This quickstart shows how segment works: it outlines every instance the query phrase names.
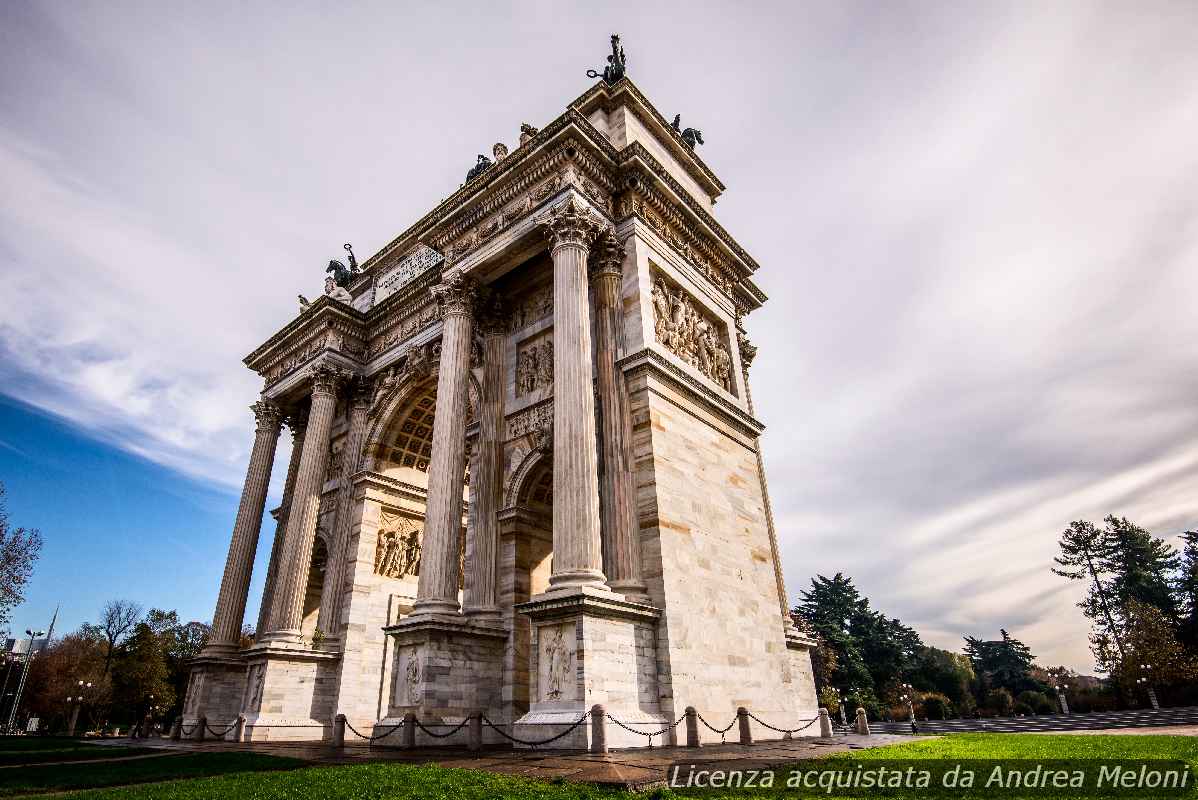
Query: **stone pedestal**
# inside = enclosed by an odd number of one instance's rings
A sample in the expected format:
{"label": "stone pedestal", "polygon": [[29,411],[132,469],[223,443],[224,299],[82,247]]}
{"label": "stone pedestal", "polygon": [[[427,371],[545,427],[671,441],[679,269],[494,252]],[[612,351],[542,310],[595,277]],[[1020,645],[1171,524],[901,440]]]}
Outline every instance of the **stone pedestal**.
{"label": "stone pedestal", "polygon": [[[669,721],[662,710],[657,675],[655,638],[660,612],[651,606],[627,601],[622,596],[599,587],[584,586],[562,591],[550,591],[516,607],[533,622],[530,711],[514,724],[513,736],[534,741],[545,740],[566,730],[594,705],[603,705],[607,715],[634,729],[652,733],[662,729]],[[606,728],[606,744],[613,748],[646,746],[647,738],[620,727],[609,719]],[[583,724],[547,747],[553,749],[589,749],[592,743],[591,725]],[[675,744],[675,734],[655,738],[655,744]]]}
{"label": "stone pedestal", "polygon": [[338,653],[310,649],[301,645],[260,644],[245,653],[245,669],[240,696],[243,700],[243,712],[246,718],[243,741],[294,741],[330,739],[332,734]]}
{"label": "stone pedestal", "polygon": [[183,713],[184,725],[190,727],[202,717],[206,717],[210,726],[219,730],[234,722],[241,711],[246,681],[246,663],[240,657],[202,654],[192,660],[190,676]]}
{"label": "stone pedestal", "polygon": [[[409,714],[414,714],[421,724],[435,733],[447,733],[468,717],[482,709],[494,723],[500,724],[503,653],[508,636],[507,630],[500,625],[469,620],[458,614],[424,614],[411,617],[385,629],[393,641],[393,677],[387,715],[374,726],[378,732],[392,727]],[[432,736],[417,727],[414,740],[416,746],[467,746],[469,738],[468,724],[448,737]],[[403,737],[398,733],[375,742],[375,746],[401,746]],[[502,737],[484,725],[483,743],[498,743]]]}

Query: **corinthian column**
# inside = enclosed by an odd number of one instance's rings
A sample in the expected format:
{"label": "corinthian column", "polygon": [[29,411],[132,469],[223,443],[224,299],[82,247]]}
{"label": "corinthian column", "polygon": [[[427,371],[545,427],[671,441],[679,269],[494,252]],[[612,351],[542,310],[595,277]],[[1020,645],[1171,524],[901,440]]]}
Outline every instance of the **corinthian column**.
{"label": "corinthian column", "polygon": [[587,272],[588,249],[600,230],[598,220],[571,196],[552,210],[548,223],[554,276],[554,342],[553,521],[553,569],[549,583],[553,589],[604,584],[597,475],[596,433]]}
{"label": "corinthian column", "polygon": [[596,324],[596,363],[600,434],[604,468],[600,488],[602,528],[603,564],[611,588],[635,600],[647,602],[646,588],[642,578],[640,544],[631,449],[631,422],[623,374],[615,366],[622,338],[619,309],[620,285],[625,254],[623,245],[609,228],[599,239],[592,278],[597,315]]}
{"label": "corinthian column", "polygon": [[346,376],[344,372],[329,364],[321,363],[308,370],[312,386],[309,420],[296,477],[276,586],[269,640],[298,641],[321,496],[326,471],[331,429],[336,407],[337,393]]}
{"label": "corinthian column", "polygon": [[[781,564],[775,524],[764,468],[763,456],[760,438],[756,438],[756,460],[770,543],[776,585],[780,606],[780,610],[786,629],[794,625],[790,616],[788,598]],[[746,399],[750,414],[754,414],[754,406],[749,386],[748,371],[757,353],[757,349],[749,340],[742,330],[737,330],[737,338],[742,367],[742,376]]]}
{"label": "corinthian column", "polygon": [[327,636],[339,636],[341,605],[343,601],[345,572],[348,561],[348,547],[353,520],[351,514],[353,488],[351,477],[357,473],[367,426],[367,418],[371,400],[371,385],[362,379],[352,385],[349,418],[349,427],[342,453],[342,468],[337,496],[334,533],[322,596],[318,628]]}
{"label": "corinthian column", "polygon": [[432,290],[440,304],[443,319],[442,344],[431,450],[426,518],[417,595],[412,614],[458,613],[459,553],[465,466],[465,434],[469,368],[474,304],[477,291],[474,282],[454,272]]}
{"label": "corinthian column", "polygon": [[292,448],[285,480],[283,497],[280,505],[259,612],[256,634],[256,639],[261,639],[271,628],[271,615],[278,570],[278,563],[282,554],[288,517],[294,491],[295,479],[299,464],[307,421],[306,411],[289,415],[285,420],[285,424],[290,428],[292,436]]}
{"label": "corinthian column", "polygon": [[504,336],[506,332],[506,319],[499,299],[493,297],[479,320],[483,335],[483,367],[482,396],[479,409],[480,425],[476,474],[472,473],[471,489],[475,521],[472,530],[473,540],[467,548],[471,556],[465,583],[464,604],[466,614],[478,618],[499,618],[500,612],[497,602],[498,515],[502,487],[501,442],[504,417]]}
{"label": "corinthian column", "polygon": [[214,615],[212,634],[206,651],[234,651],[238,648],[248,591],[281,422],[281,411],[275,404],[264,400],[250,406],[257,420],[256,432]]}

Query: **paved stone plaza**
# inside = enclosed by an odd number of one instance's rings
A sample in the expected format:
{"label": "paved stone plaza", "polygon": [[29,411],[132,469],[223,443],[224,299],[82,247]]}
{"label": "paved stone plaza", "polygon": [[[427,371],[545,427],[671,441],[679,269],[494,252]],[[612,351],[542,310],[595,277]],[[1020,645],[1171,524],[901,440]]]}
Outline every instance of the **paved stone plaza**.
{"label": "paved stone plaza", "polygon": [[[767,299],[751,278],[758,265],[711,215],[724,186],[695,151],[702,135],[668,122],[623,72],[623,54],[614,38],[608,67],[599,80],[542,129],[522,125],[514,150],[499,142],[473,166],[460,188],[367,261],[332,262],[324,293],[244,360],[265,382],[253,409],[257,428],[214,617],[213,637],[194,665],[182,725],[239,730],[244,741],[328,740],[338,714],[360,731],[385,730],[410,714],[423,723],[417,744],[464,745],[464,731],[438,740],[423,730],[446,731],[470,715],[486,715],[485,741],[540,740],[565,732],[554,747],[589,748],[590,726],[571,726],[596,703],[605,707],[611,747],[644,746],[644,733],[669,725],[690,705],[710,719],[729,719],[740,706],[777,728],[797,728],[817,714],[808,640],[789,617],[748,378],[754,354],[743,323]],[[240,635],[277,444],[284,425],[293,439],[253,644],[242,649]],[[755,738],[771,735],[753,720]]]}

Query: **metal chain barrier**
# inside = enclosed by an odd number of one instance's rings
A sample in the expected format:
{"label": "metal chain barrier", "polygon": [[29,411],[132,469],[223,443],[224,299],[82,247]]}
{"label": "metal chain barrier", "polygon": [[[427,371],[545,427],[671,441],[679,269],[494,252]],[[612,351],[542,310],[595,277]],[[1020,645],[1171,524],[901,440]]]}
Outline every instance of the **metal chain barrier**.
{"label": "metal chain barrier", "polygon": [[793,734],[803,730],[809,727],[819,719],[818,715],[810,720],[800,727],[792,729],[780,729],[765,722],[750,712],[748,712],[748,716],[766,728],[784,734]]}
{"label": "metal chain barrier", "polygon": [[676,728],[684,720],[687,714],[683,713],[677,720],[658,731],[650,732],[642,731],[631,727],[613,716],[609,714],[605,715],[607,719],[613,722],[618,726],[632,733],[642,735],[648,737],[648,747],[653,748],[653,736],[661,736]]}
{"label": "metal chain barrier", "polygon": [[211,735],[218,738],[222,737],[234,729],[238,723],[236,720],[223,730],[218,732],[208,725],[205,719],[204,726]]}
{"label": "metal chain barrier", "polygon": [[426,734],[435,738],[448,738],[456,733],[466,726],[473,717],[467,716],[454,728],[446,733],[437,733],[430,730],[421,723],[417,717],[415,720],[415,725]]}
{"label": "metal chain barrier", "polygon": [[591,711],[587,711],[575,722],[570,725],[566,730],[548,739],[536,741],[521,739],[509,734],[496,725],[483,714],[480,720],[505,738],[515,743],[533,747],[549,744],[562,738],[576,730],[580,725],[588,719]]}
{"label": "metal chain barrier", "polygon": [[404,721],[402,720],[382,733],[368,736],[361,733],[352,726],[346,718],[345,723],[345,727],[355,735],[367,741],[376,741],[392,734],[397,730],[403,727]]}
{"label": "metal chain barrier", "polygon": [[181,735],[186,736],[191,736],[195,732],[198,727],[199,723],[193,724],[190,729],[189,729],[182,725],[180,725],[180,729]]}
{"label": "metal chain barrier", "polygon": [[722,729],[718,729],[714,727],[700,714],[696,712],[697,718],[710,730],[715,733],[718,733],[721,737],[721,743],[726,743],[725,738],[725,734],[737,723],[738,719],[736,716],[729,725]]}

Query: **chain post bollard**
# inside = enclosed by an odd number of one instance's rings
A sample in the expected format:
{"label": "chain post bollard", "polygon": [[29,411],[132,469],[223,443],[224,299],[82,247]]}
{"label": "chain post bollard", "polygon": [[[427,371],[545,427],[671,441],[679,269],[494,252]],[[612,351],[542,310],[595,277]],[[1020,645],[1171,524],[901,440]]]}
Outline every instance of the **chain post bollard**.
{"label": "chain post bollard", "polygon": [[346,724],[346,714],[339,713],[334,716],[333,743],[333,747],[337,749],[341,749],[345,747]]}
{"label": "chain post bollard", "polygon": [[415,747],[416,723],[416,714],[413,712],[408,712],[404,715],[403,726],[403,747],[411,749]]}
{"label": "chain post bollard", "polygon": [[818,712],[819,716],[820,738],[830,738],[834,735],[830,716],[827,709],[821,707]]}
{"label": "chain post bollard", "polygon": [[176,741],[180,741],[182,734],[182,715],[179,715],[174,721],[171,728],[170,739]]}
{"label": "chain post bollard", "polygon": [[752,745],[752,736],[747,708],[742,706],[737,709],[737,717],[739,725],[739,732],[740,744],[745,745]]}
{"label": "chain post bollard", "polygon": [[246,723],[247,719],[244,714],[239,714],[237,718],[233,732],[233,737],[232,741],[239,743],[244,741]]}
{"label": "chain post bollard", "polygon": [[596,704],[591,708],[591,739],[589,751],[595,753],[608,753],[608,748],[606,738],[606,717],[604,705]]}
{"label": "chain post bollard", "polygon": [[205,739],[207,724],[207,720],[206,716],[200,716],[197,722],[195,736],[196,741],[203,742]]}
{"label": "chain post bollard", "polygon": [[482,718],[484,713],[484,709],[475,709],[472,714],[468,728],[468,739],[467,746],[469,750],[474,751],[480,750],[482,746]]}
{"label": "chain post bollard", "polygon": [[696,709],[692,706],[687,706],[684,711],[686,726],[686,747],[691,748],[696,748],[700,746],[697,713]]}
{"label": "chain post bollard", "polygon": [[855,732],[859,735],[869,736],[870,734],[866,712],[863,707],[858,707],[856,712],[855,727]]}

